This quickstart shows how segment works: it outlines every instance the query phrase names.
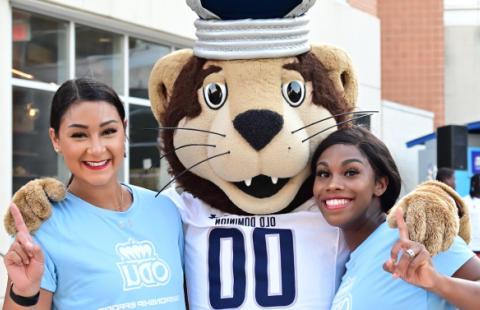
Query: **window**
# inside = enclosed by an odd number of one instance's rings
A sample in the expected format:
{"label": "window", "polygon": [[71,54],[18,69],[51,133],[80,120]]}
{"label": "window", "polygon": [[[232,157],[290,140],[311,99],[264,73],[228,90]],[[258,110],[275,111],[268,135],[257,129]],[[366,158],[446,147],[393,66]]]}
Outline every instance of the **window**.
{"label": "window", "polygon": [[49,106],[53,96],[53,92],[17,87],[13,87],[13,187],[14,191],[32,179],[42,176],[50,176],[59,175],[59,168],[57,164],[57,156],[51,145],[48,133],[49,121]]}
{"label": "window", "polygon": [[130,105],[129,132],[129,157],[130,179],[131,183],[154,190],[158,190],[160,182],[160,153],[158,139],[158,131],[153,129],[159,127],[151,111],[150,107],[137,105]]}
{"label": "window", "polygon": [[157,60],[167,54],[171,52],[171,47],[157,44],[134,38],[129,38],[129,96],[148,99],[148,82],[150,71]]}
{"label": "window", "polygon": [[152,67],[158,59],[177,48],[171,45],[152,42],[122,34],[57,19],[13,8],[12,28],[13,52],[12,74],[13,110],[13,192],[31,179],[46,176],[53,176],[67,182],[70,174],[63,162],[63,158],[54,152],[48,136],[50,104],[55,91],[61,83],[70,78],[79,77],[91,77],[112,86],[120,95],[128,111],[129,125],[128,167],[120,172],[119,177],[122,181],[157,190],[169,180],[166,163],[161,163],[158,149],[157,131],[143,128],[159,126],[151,113],[148,97],[148,78]]}
{"label": "window", "polygon": [[14,10],[13,15],[12,35],[13,41],[13,50],[12,77],[22,79],[56,84],[67,79],[67,51],[66,46],[68,23],[45,17],[34,15],[25,11]]}
{"label": "window", "polygon": [[353,116],[356,118],[352,123],[358,126],[360,126],[368,130],[371,130],[371,114],[364,114],[360,113]]}
{"label": "window", "polygon": [[158,130],[151,130],[159,126],[151,111],[150,104],[148,100],[148,81],[151,69],[157,60],[172,51],[173,47],[154,43],[131,37],[129,41],[129,100],[136,102],[129,105],[129,165],[130,183],[154,190],[159,190],[168,180],[167,165],[165,160],[160,161]]}
{"label": "window", "polygon": [[123,48],[122,43],[123,36],[81,25],[75,26],[75,51],[76,61],[75,63],[76,77],[89,77],[101,81],[114,88],[118,94],[123,94],[123,62],[124,64],[122,53]]}
{"label": "window", "polygon": [[[67,46],[68,23],[63,21],[41,16],[14,9],[12,21],[12,46],[13,50],[12,75],[15,84],[12,89],[13,131],[13,174],[12,187],[14,191],[32,179],[43,176],[61,176],[56,153],[52,149],[48,135],[49,119],[49,107],[55,87],[68,77]],[[31,85],[36,87],[25,87]],[[44,87],[37,87],[42,84]]]}

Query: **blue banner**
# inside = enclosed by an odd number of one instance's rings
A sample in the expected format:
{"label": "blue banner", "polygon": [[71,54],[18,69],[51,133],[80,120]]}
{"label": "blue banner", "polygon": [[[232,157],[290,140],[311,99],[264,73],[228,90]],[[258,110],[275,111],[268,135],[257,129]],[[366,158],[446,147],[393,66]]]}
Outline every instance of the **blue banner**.
{"label": "blue banner", "polygon": [[471,151],[471,170],[472,174],[475,174],[480,173],[480,151],[478,151],[474,150],[476,151]]}

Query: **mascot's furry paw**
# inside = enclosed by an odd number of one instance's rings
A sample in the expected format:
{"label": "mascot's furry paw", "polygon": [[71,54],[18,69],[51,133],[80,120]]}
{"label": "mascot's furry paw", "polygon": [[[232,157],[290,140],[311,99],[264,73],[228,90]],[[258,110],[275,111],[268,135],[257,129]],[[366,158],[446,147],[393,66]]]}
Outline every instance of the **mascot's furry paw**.
{"label": "mascot's furry paw", "polygon": [[[51,205],[50,200],[55,201],[60,201],[64,199],[66,192],[64,184],[53,178],[43,178],[31,181],[19,189],[13,196],[12,202],[16,204],[20,210],[27,226],[30,231],[34,231],[38,229],[44,220],[45,221],[51,214]],[[14,235],[16,231],[13,218],[8,211],[4,220],[5,229],[9,234]]]}
{"label": "mascot's furry paw", "polygon": [[467,207],[463,202],[460,196],[452,188],[445,184],[437,181],[428,181],[419,185],[414,191],[403,198],[391,209],[387,217],[390,227],[398,227],[394,216],[396,208],[402,208],[404,212],[404,216],[409,232],[409,236],[411,240],[424,244],[427,250],[433,255],[446,250],[450,247],[454,239],[457,234],[461,237],[468,243],[470,240],[470,230],[469,215]]}

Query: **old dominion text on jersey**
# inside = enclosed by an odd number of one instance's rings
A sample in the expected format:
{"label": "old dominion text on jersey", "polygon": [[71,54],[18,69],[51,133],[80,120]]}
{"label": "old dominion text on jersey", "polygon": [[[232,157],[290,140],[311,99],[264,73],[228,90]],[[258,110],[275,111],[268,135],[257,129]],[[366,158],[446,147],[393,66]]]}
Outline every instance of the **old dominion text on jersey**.
{"label": "old dominion text on jersey", "polygon": [[214,220],[214,226],[222,226],[226,225],[231,226],[239,226],[260,227],[265,228],[272,227],[276,227],[276,220],[275,216],[247,216],[225,215],[218,218],[216,214],[211,214],[209,218]]}

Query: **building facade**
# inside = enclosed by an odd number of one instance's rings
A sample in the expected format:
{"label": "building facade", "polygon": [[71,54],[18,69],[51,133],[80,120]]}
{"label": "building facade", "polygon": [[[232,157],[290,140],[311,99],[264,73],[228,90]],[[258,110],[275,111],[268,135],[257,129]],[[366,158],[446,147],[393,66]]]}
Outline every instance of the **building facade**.
{"label": "building facade", "polygon": [[445,29],[445,101],[446,123],[451,124],[465,125],[467,123],[480,121],[480,81],[478,77],[480,73],[480,1],[476,0],[445,0],[445,7],[444,17]]}
{"label": "building facade", "polygon": [[433,112],[435,119],[435,126],[442,126],[445,122],[444,85],[445,68],[444,49],[443,0],[407,0],[403,1],[391,0],[378,1],[378,15],[381,21],[382,85],[382,99],[400,103],[407,106]]}

